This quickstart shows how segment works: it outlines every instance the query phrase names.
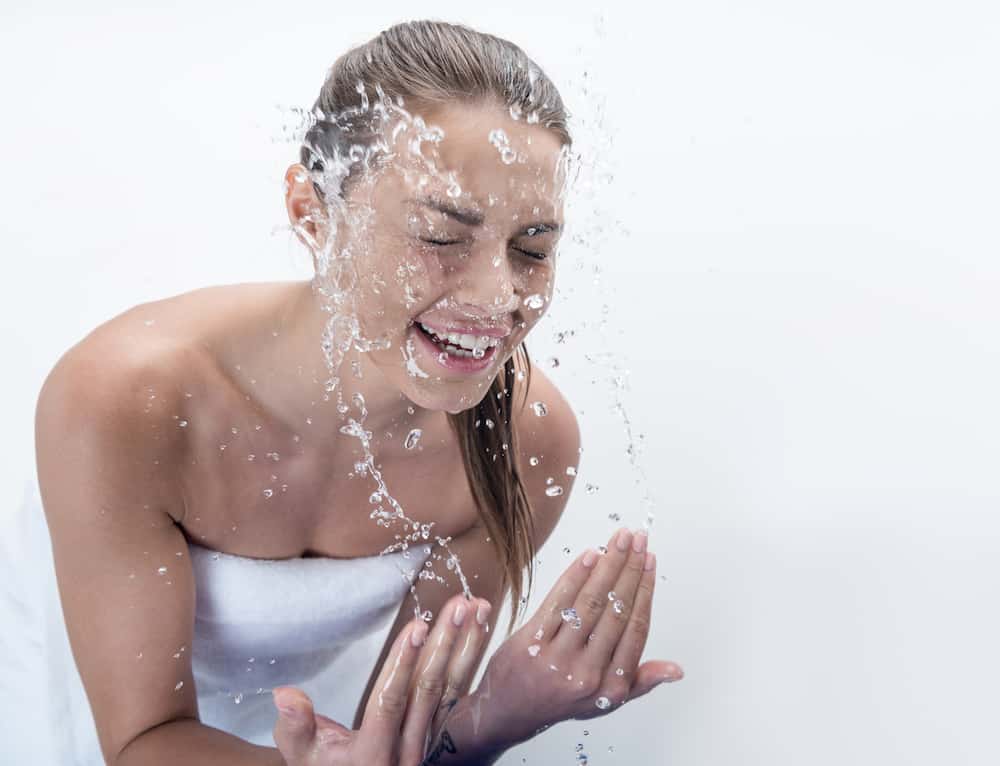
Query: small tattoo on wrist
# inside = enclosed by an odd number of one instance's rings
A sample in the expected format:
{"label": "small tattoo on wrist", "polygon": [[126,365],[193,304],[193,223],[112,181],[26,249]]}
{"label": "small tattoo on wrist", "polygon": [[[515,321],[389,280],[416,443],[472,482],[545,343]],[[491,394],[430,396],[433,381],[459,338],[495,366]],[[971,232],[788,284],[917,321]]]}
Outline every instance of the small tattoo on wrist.
{"label": "small tattoo on wrist", "polygon": [[422,762],[421,766],[430,766],[441,762],[442,753],[457,754],[457,748],[448,731],[443,729],[440,740],[435,748]]}

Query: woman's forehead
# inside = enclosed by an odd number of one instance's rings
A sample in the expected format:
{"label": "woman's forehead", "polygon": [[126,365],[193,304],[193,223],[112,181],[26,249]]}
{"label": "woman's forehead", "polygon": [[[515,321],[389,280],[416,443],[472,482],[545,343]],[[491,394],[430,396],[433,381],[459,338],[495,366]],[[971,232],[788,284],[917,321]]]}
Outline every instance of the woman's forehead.
{"label": "woman's forehead", "polygon": [[478,204],[484,209],[500,204],[519,207],[547,204],[551,207],[560,192],[564,176],[564,150],[559,137],[548,129],[511,118],[508,114],[495,107],[459,105],[438,108],[426,118],[428,128],[439,128],[424,135],[437,135],[434,139],[420,137],[418,125],[398,134],[391,164],[401,176],[407,197],[417,190],[464,200],[466,204]]}

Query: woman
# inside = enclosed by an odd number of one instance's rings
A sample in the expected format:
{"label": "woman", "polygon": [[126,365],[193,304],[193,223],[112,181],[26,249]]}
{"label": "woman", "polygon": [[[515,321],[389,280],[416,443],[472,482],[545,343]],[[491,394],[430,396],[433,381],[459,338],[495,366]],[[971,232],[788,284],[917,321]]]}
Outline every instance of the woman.
{"label": "woman", "polygon": [[[568,568],[538,611],[491,656],[477,690],[468,691],[505,593],[522,604],[523,574],[552,530],[570,494],[579,456],[579,434],[572,410],[544,374],[529,370],[523,342],[552,297],[569,142],[564,107],[553,85],[517,46],[454,24],[415,22],[397,25],[338,59],[322,88],[298,163],[286,172],[286,204],[291,223],[313,255],[317,276],[308,282],[216,286],[135,307],[98,328],[65,354],[44,383],[36,414],[38,475],[67,629],[107,764],[345,764],[492,763],[504,750],[557,721],[601,715],[682,673],[673,662],[639,662],[648,625],[655,569],[644,533],[617,532],[604,555],[589,550]],[[315,702],[295,685],[318,674],[337,648],[376,627],[391,607],[397,614],[349,729],[321,712],[338,690]],[[272,688],[274,709],[237,690]],[[264,745],[259,728],[266,713],[277,748]]]}

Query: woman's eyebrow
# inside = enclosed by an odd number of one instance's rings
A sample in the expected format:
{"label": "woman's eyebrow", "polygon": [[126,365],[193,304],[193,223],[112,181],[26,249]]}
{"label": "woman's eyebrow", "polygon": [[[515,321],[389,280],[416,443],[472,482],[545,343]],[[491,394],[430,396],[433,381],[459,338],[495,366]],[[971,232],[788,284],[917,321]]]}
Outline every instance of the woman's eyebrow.
{"label": "woman's eyebrow", "polygon": [[[473,226],[481,226],[485,219],[484,213],[476,209],[460,207],[450,202],[435,196],[429,196],[421,198],[410,198],[406,200],[438,211],[466,225]],[[561,231],[561,224],[553,222],[541,222],[524,226],[518,231],[517,236],[525,235],[532,236]]]}
{"label": "woman's eyebrow", "polygon": [[434,196],[420,198],[410,198],[405,201],[429,207],[445,214],[466,225],[475,226],[481,225],[485,219],[484,214],[478,210],[467,208],[461,208],[449,202]]}

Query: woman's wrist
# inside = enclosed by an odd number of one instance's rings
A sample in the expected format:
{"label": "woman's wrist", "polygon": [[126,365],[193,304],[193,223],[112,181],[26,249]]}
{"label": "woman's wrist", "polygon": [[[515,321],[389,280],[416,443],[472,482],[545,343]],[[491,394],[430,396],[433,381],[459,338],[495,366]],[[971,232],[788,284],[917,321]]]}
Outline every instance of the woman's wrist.
{"label": "woman's wrist", "polygon": [[530,733],[525,736],[518,736],[515,728],[507,725],[495,715],[497,706],[489,702],[489,694],[480,689],[454,701],[421,766],[433,766],[437,764],[444,766],[490,766],[507,750],[531,737]]}

